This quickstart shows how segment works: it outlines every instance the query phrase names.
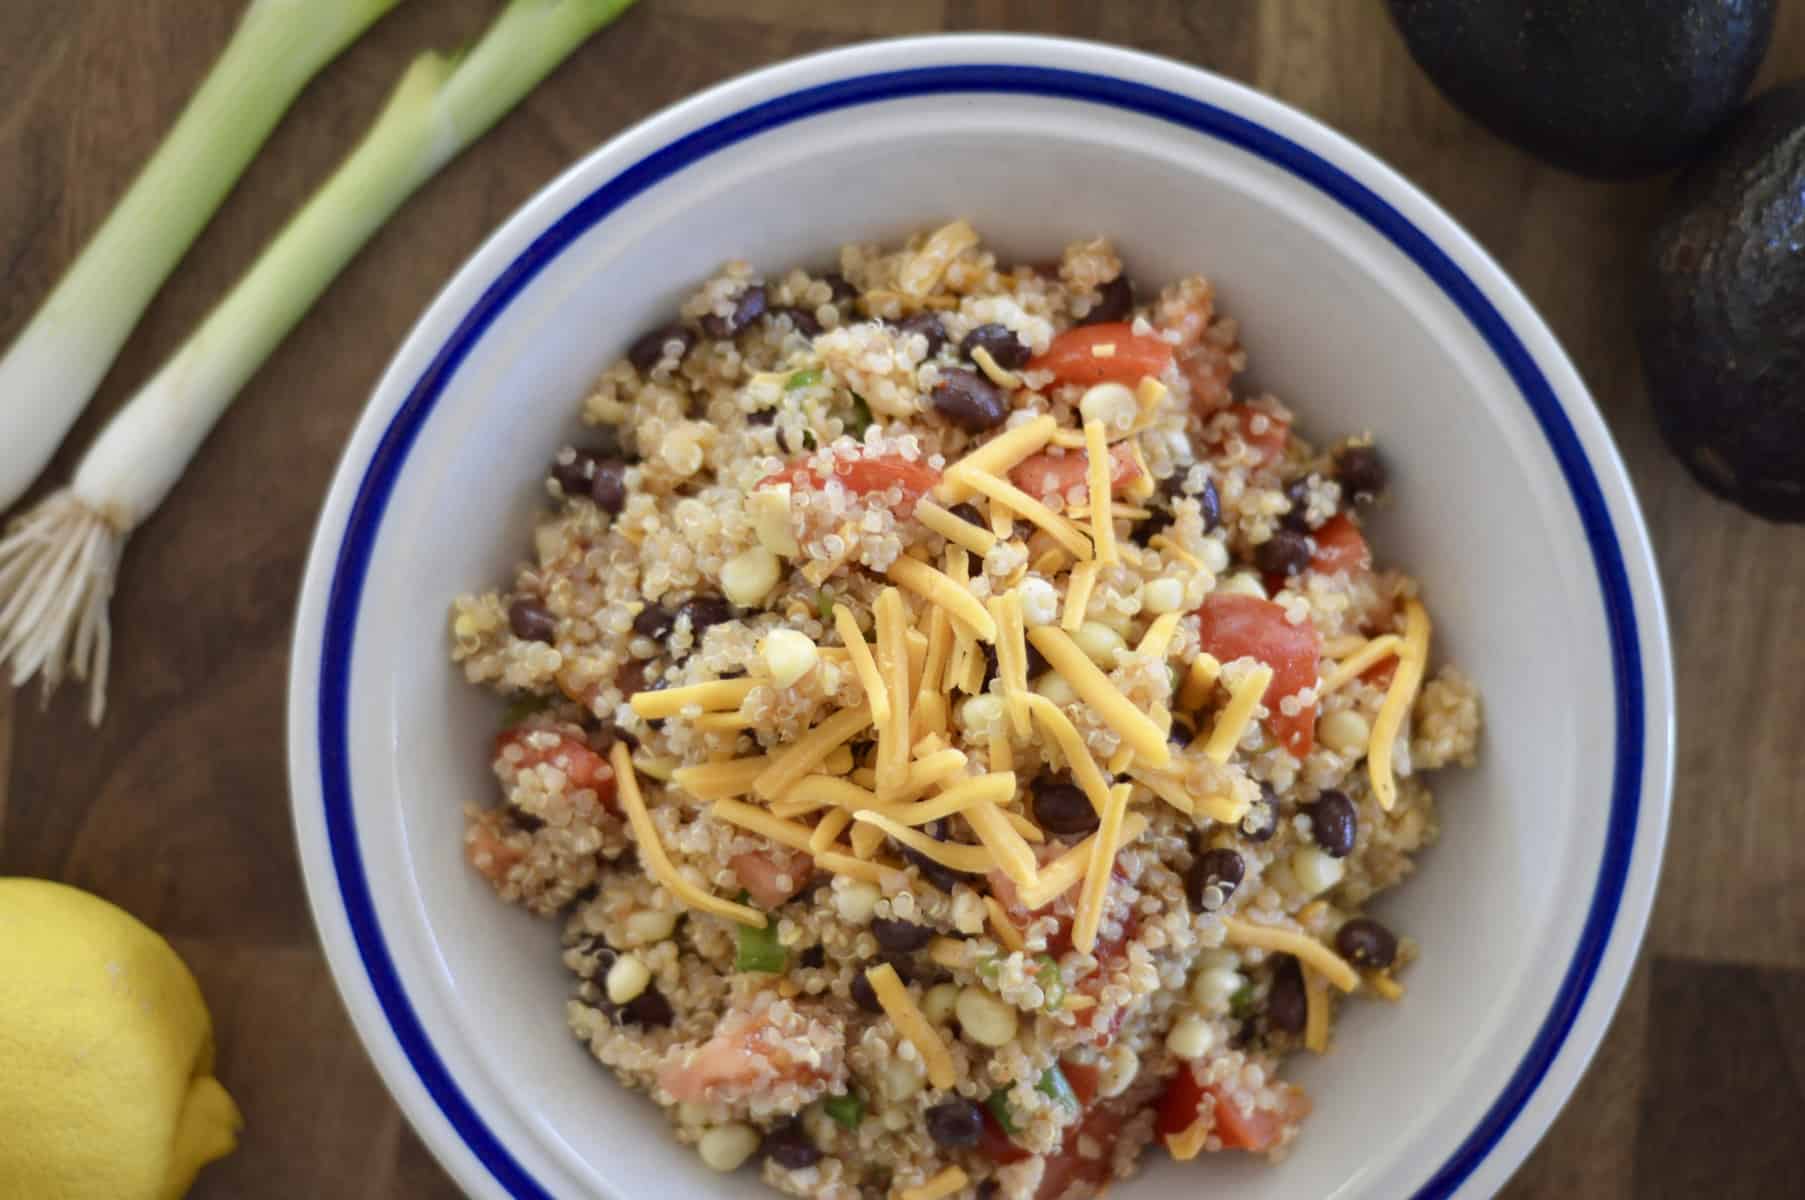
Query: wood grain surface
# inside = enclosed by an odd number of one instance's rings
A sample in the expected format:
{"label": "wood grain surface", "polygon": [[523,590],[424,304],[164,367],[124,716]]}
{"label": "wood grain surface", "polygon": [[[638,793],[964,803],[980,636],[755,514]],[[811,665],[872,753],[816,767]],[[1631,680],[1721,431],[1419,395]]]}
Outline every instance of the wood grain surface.
{"label": "wood grain surface", "polygon": [[[285,791],[283,702],[291,612],[310,530],[341,445],[386,360],[423,306],[482,237],[554,173],[619,129],[700,87],[779,58],[862,38],[941,29],[1029,29],[1095,38],[1165,53],[1235,77],[1308,111],[1375,151],[1428,191],[1497,256],[1559,333],[1610,420],[1653,527],[1671,607],[1680,690],[1678,785],[1663,885],[1645,952],[1613,1027],[1583,1085],[1506,1194],[1523,1197],[1793,1196],[1805,1174],[1805,1041],[1805,741],[1794,724],[1805,711],[1805,531],[1763,525],[1700,493],[1657,442],[1625,318],[1629,269],[1666,183],[1593,184],[1542,166],[1489,136],[1449,107],[1414,67],[1375,0],[1147,0],[1125,5],[1076,0],[645,0],[416,198],[347,271],[248,389],[157,518],[135,536],[118,586],[112,712],[97,732],[83,724],[78,696],[0,695],[0,873],[56,877],[113,899],[168,934],[193,967],[218,1019],[222,1076],[249,1118],[240,1152],[203,1174],[196,1197],[438,1197],[456,1194],[388,1100],[343,1015],[314,939],[296,865]],[[166,129],[228,35],[242,0],[10,0],[0,13],[0,342],[10,340]],[[412,53],[469,39],[496,6],[490,0],[412,0],[343,56],[308,89],[159,297],[50,473],[61,480],[101,422],[180,340],[365,125]],[[1805,73],[1805,5],[1787,5],[1762,83]]]}

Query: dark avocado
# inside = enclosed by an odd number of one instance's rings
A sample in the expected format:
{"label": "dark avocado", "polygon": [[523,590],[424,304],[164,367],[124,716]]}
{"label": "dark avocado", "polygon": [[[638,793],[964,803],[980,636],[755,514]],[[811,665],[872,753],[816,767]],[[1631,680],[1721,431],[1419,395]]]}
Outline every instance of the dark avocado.
{"label": "dark avocado", "polygon": [[1745,108],[1678,179],[1643,262],[1635,322],[1649,391],[1664,437],[1703,485],[1758,515],[1776,521],[1805,522],[1805,81],[1772,90]]}
{"label": "dark avocado", "polygon": [[1556,165],[1586,175],[1621,178],[1678,165],[1740,102],[1768,48],[1777,0],[1387,0],[1391,13],[1415,60],[1453,103],[1499,136]]}

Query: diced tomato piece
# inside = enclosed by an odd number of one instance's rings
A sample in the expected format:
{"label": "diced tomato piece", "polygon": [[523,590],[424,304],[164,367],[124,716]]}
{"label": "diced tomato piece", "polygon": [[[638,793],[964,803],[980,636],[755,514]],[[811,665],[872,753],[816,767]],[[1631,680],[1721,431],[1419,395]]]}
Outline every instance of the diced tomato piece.
{"label": "diced tomato piece", "polygon": [[1128,323],[1105,323],[1074,328],[1055,336],[1045,353],[1031,360],[1026,367],[1030,371],[1049,371],[1061,382],[1089,385],[1109,381],[1135,385],[1144,377],[1159,377],[1172,362],[1174,352],[1171,345],[1158,336],[1136,334]]}
{"label": "diced tomato piece", "polygon": [[1205,1093],[1192,1068],[1187,1064],[1182,1066],[1168,1083],[1160,1099],[1156,1121],[1156,1132],[1163,1137],[1181,1133],[1192,1126],[1199,1118]]}
{"label": "diced tomato piece", "polygon": [[[1096,1189],[1107,1183],[1112,1175],[1112,1148],[1125,1117],[1116,1107],[1094,1109],[1079,1123],[1069,1128],[1059,1151],[1047,1156],[1041,1183],[1035,1200],[1060,1200],[1074,1185],[1083,1184]],[[1079,1149],[1081,1139],[1086,1139],[1102,1150],[1098,1157],[1085,1157]]]}
{"label": "diced tomato piece", "polygon": [[1313,533],[1316,548],[1311,561],[1312,570],[1323,573],[1364,571],[1371,567],[1371,553],[1363,534],[1346,513],[1339,513]]}
{"label": "diced tomato piece", "polygon": [[1001,1165],[1007,1165],[1025,1160],[1030,1154],[1012,1140],[988,1106],[983,1106],[982,1125],[978,1149],[992,1161]]}
{"label": "diced tomato piece", "polygon": [[[1081,451],[1072,450],[1058,456],[1045,452],[1029,457],[1009,472],[1011,481],[1023,491],[1038,499],[1054,495],[1064,496],[1071,488],[1087,485],[1089,456]],[[1110,450],[1112,493],[1119,493],[1141,477],[1141,469],[1129,442],[1117,442]]]}
{"label": "diced tomato piece", "polygon": [[1088,1107],[1097,1095],[1100,1081],[1101,1070],[1097,1065],[1074,1062],[1068,1060],[1061,1063],[1061,1069],[1081,1106]]}
{"label": "diced tomato piece", "polygon": [[771,852],[750,852],[731,856],[729,863],[741,885],[761,908],[773,909],[789,900],[806,885],[813,873],[812,863],[809,856],[774,848]]}
{"label": "diced tomato piece", "polygon": [[[617,786],[612,770],[603,757],[588,746],[577,729],[518,726],[496,735],[495,754],[497,761],[519,769],[550,765],[562,772],[575,787],[595,789],[603,805],[613,806]],[[518,747],[521,753],[518,757],[503,755],[511,747]],[[556,740],[546,745],[548,736]]]}
{"label": "diced tomato piece", "polygon": [[1243,1111],[1221,1089],[1210,1089],[1215,1101],[1215,1131],[1225,1148],[1246,1150],[1257,1153],[1266,1151],[1278,1144],[1288,1126],[1306,1117],[1311,1109],[1308,1099],[1300,1089],[1286,1085],[1278,1085],[1285,1094],[1279,1109],[1260,1108]]}
{"label": "diced tomato piece", "polygon": [[1377,688],[1388,689],[1396,670],[1397,661],[1395,657],[1389,657],[1376,663],[1361,674],[1361,679]]}
{"label": "diced tomato piece", "polygon": [[[892,454],[840,457],[835,462],[835,477],[850,491],[862,495],[898,487],[904,493],[894,511],[901,513],[912,512],[917,501],[940,483],[940,473],[923,463]],[[805,462],[796,462],[761,480],[759,487],[788,482],[794,487],[819,488],[826,482]]]}
{"label": "diced tomato piece", "polygon": [[1246,404],[1235,404],[1225,410],[1233,415],[1239,436],[1255,453],[1258,466],[1269,466],[1283,459],[1290,435],[1290,426],[1288,421]]}
{"label": "diced tomato piece", "polygon": [[1316,684],[1321,640],[1312,625],[1291,625],[1278,603],[1240,594],[1212,594],[1199,611],[1201,648],[1224,663],[1243,657],[1253,657],[1273,669],[1273,681],[1265,702],[1271,713],[1266,727],[1292,754],[1302,759],[1314,743],[1315,705],[1304,706],[1296,715],[1287,715],[1279,709],[1279,701]]}

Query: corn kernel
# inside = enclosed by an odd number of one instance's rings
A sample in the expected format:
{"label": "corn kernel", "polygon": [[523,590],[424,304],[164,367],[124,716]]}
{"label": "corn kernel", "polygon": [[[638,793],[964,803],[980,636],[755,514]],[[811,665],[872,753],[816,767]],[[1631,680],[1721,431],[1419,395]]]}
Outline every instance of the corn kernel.
{"label": "corn kernel", "polygon": [[1329,749],[1344,755],[1358,754],[1366,749],[1371,733],[1369,724],[1360,714],[1351,710],[1341,710],[1325,715],[1318,725],[1317,740]]}
{"label": "corn kernel", "polygon": [[618,958],[608,971],[605,982],[605,987],[609,1000],[615,1005],[625,1005],[645,992],[651,980],[651,971],[636,955],[626,954]]}
{"label": "corn kernel", "polygon": [[780,688],[790,687],[815,667],[820,657],[815,643],[806,635],[794,629],[777,629],[766,635],[761,647],[761,655],[775,685]]}
{"label": "corn kernel", "polygon": [[730,1173],[740,1168],[756,1153],[761,1141],[759,1132],[746,1124],[735,1122],[710,1129],[702,1135],[697,1147],[699,1157],[708,1168],[719,1173]]}
{"label": "corn kernel", "polygon": [[1193,1014],[1182,1018],[1173,1025],[1167,1036],[1166,1043],[1168,1050],[1177,1058],[1188,1060],[1201,1058],[1213,1048],[1216,1038],[1214,1031],[1200,1016]]}
{"label": "corn kernel", "polygon": [[963,1032],[972,1040],[987,1047],[996,1048],[1006,1045],[1015,1038],[1018,1027],[1018,1019],[1015,1010],[982,988],[966,987],[960,993],[956,1002],[955,1011]]}
{"label": "corn kernel", "polygon": [[1184,586],[1179,580],[1170,578],[1159,578],[1148,582],[1142,589],[1143,610],[1150,614],[1157,615],[1178,610],[1184,606]]}
{"label": "corn kernel", "polygon": [[1072,639],[1091,661],[1106,672],[1116,666],[1117,654],[1126,649],[1126,642],[1122,635],[1102,622],[1088,620],[1082,623]]}
{"label": "corn kernel", "polygon": [[740,607],[757,607],[778,582],[780,574],[780,565],[777,556],[761,545],[753,547],[728,560],[722,567],[721,580],[723,592],[729,601]]}

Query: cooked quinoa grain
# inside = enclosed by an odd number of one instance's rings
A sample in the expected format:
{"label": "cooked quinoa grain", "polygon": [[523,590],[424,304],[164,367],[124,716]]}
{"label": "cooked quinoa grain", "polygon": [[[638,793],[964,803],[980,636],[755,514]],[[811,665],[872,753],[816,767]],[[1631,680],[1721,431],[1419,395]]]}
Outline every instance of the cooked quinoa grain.
{"label": "cooked quinoa grain", "polygon": [[1312,447],[1281,400],[1236,386],[1246,357],[1206,278],[1138,289],[1107,240],[1074,243],[1055,265],[1005,266],[962,221],[891,247],[848,245],[827,274],[730,263],[600,376],[581,409],[594,434],[547,464],[548,511],[508,587],[456,599],[449,619],[453,661],[509,703],[492,755],[501,802],[467,814],[465,857],[503,899],[562,922],[570,1028],[601,1064],[666,1110],[676,1137],[718,1172],[754,1164],[779,1192],[831,1200],[894,1195],[930,1183],[997,1200],[1077,1200],[1133,1174],[1149,1142],[1180,1159],[1235,1150],[1281,1158],[1310,1112],[1306,1095],[1282,1077],[1288,1055],[1327,1049],[1339,1005],[1376,996],[1397,1000],[1417,943],[1363,911],[1440,832],[1425,770],[1474,762],[1481,724],[1477,691],[1453,666],[1429,664],[1431,622],[1413,578],[1374,562],[1361,522],[1388,478],[1370,437]]}

